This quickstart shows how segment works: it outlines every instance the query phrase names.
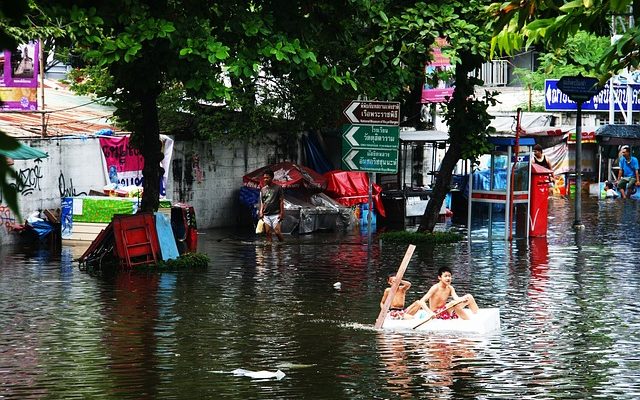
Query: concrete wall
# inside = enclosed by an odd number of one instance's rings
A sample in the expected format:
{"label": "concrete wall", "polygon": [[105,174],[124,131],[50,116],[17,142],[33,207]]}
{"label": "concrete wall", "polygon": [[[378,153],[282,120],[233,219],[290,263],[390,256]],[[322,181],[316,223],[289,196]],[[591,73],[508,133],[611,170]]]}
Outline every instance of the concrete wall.
{"label": "concrete wall", "polygon": [[225,227],[235,226],[242,221],[246,221],[247,211],[239,203],[239,191],[242,184],[243,175],[267,164],[269,150],[262,148],[258,148],[242,144],[234,145],[216,145],[204,142],[177,142],[174,147],[174,151],[167,191],[169,197],[175,202],[185,202],[193,205],[196,211],[198,228]]}
{"label": "concrete wall", "polygon": [[[267,160],[272,159],[276,150],[254,147],[242,144],[230,145],[217,145],[206,142],[175,142],[167,187],[167,197],[174,202],[185,202],[195,206],[198,228],[230,227],[247,220],[247,212],[239,203],[238,199],[243,175],[267,164]],[[25,183],[18,188],[21,217],[16,218],[0,197],[0,245],[13,240],[12,236],[8,234],[6,224],[13,222],[23,222],[30,212],[60,207],[60,197],[88,195],[91,189],[101,191],[108,181],[105,175],[98,138],[84,138],[59,138],[28,140],[22,142],[48,153],[50,157],[40,160],[16,160],[13,167],[20,175]]]}
{"label": "concrete wall", "polygon": [[56,139],[22,140],[23,143],[48,153],[49,158],[34,160],[15,160],[13,168],[22,179],[22,184],[18,185],[12,180],[18,191],[18,197],[21,216],[15,216],[6,206],[4,200],[0,199],[0,210],[2,226],[0,230],[0,244],[14,239],[7,231],[7,224],[12,222],[21,223],[26,219],[31,212],[51,208],[60,208],[60,197],[87,195],[92,188],[99,189],[107,183],[103,171],[99,144],[97,139],[64,138]]}

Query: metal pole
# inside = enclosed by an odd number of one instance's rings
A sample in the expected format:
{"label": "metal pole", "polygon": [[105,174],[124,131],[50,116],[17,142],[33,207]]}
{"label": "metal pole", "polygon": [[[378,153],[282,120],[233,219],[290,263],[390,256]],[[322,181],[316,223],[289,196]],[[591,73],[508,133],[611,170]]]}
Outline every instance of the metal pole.
{"label": "metal pole", "polygon": [[511,163],[511,159],[508,161],[511,165],[510,178],[509,183],[507,188],[508,192],[508,231],[507,240],[513,240],[512,224],[513,226],[513,217],[515,213],[514,204],[514,191],[515,177],[516,167],[518,163],[519,149],[519,141],[521,129],[520,122],[521,124],[521,110],[522,109],[518,108],[517,113],[516,130],[514,150],[514,154],[515,154],[513,163]]}
{"label": "metal pole", "polygon": [[613,78],[611,78],[608,83],[609,83],[609,124],[614,124],[615,122],[615,92],[613,84]]}
{"label": "metal pole", "polygon": [[627,101],[626,120],[625,118],[626,124],[633,125],[633,92],[631,84],[632,80],[631,74],[627,68],[626,79],[627,77],[626,89]]}
{"label": "metal pole", "polygon": [[44,49],[43,51],[44,44],[42,40],[39,40],[38,46],[39,50],[38,52],[39,74],[40,95],[41,103],[40,110],[42,111],[41,116],[41,137],[47,137],[46,126],[45,105],[45,100],[44,93],[45,95],[44,86]]}
{"label": "metal pole", "polygon": [[472,206],[473,184],[472,186],[473,178],[474,169],[473,171],[473,165],[471,165],[468,175],[468,203],[467,228],[468,241],[471,242],[471,224],[472,210]]}
{"label": "metal pole", "polygon": [[576,173],[575,204],[575,220],[573,225],[574,229],[584,229],[584,226],[581,221],[581,211],[582,165],[582,142],[581,138],[582,134],[582,106],[583,102],[579,101],[577,104],[576,138],[575,175]]}
{"label": "metal pole", "polygon": [[507,169],[506,180],[507,178],[506,186],[505,209],[505,219],[504,224],[505,228],[504,236],[504,240],[507,241],[511,239],[511,231],[510,233],[511,225],[511,193],[512,177],[513,165],[511,162],[512,154],[512,146],[508,145],[507,148]]}
{"label": "metal pole", "polygon": [[373,173],[369,172],[368,175],[369,180],[368,191],[368,209],[367,222],[368,240],[368,244],[370,248],[372,241],[372,209],[373,205],[372,198],[372,186],[374,177]]}

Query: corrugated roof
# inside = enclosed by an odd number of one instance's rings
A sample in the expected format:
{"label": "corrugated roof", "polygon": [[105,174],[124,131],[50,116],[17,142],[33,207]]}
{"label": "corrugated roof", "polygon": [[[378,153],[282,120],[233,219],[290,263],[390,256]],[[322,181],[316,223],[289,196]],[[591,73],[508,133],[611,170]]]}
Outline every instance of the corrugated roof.
{"label": "corrugated roof", "polygon": [[[112,121],[115,108],[99,104],[92,98],[85,96],[78,96],[56,81],[50,80],[45,80],[45,99],[44,120],[47,136],[56,136],[86,134],[92,134],[103,129],[110,129],[116,132],[116,128]],[[42,111],[30,112],[14,112],[0,111],[0,130],[12,136],[22,138],[42,136]]]}

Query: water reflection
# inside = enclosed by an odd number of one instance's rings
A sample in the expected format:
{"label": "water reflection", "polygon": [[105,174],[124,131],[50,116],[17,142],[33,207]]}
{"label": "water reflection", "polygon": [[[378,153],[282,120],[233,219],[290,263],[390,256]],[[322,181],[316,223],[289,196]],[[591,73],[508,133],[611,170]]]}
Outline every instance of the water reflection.
{"label": "water reflection", "polygon": [[[510,241],[475,240],[454,245],[418,248],[405,275],[413,284],[408,298],[420,297],[436,280],[436,269],[446,265],[454,270],[454,285],[459,293],[472,293],[481,307],[501,307],[501,332],[483,337],[377,332],[370,328],[378,313],[387,274],[396,271],[407,247],[372,241],[358,231],[341,234],[316,234],[267,245],[248,234],[212,231],[201,234],[199,246],[213,260],[208,270],[159,274],[135,273],[93,277],[79,271],[73,261],[79,249],[64,247],[60,253],[38,248],[0,249],[0,397],[11,399],[36,398],[320,398],[343,399],[398,398],[640,398],[640,359],[635,348],[640,340],[640,320],[635,297],[640,281],[636,259],[640,256],[639,201],[584,202],[584,232],[574,232],[571,200],[552,199],[549,237]],[[280,381],[257,381],[229,374],[235,368],[273,371],[280,369],[287,375]]]}
{"label": "water reflection", "polygon": [[414,398],[420,394],[431,393],[434,398],[457,398],[461,394],[470,392],[470,388],[474,386],[480,372],[479,364],[476,355],[487,348],[488,341],[477,339],[461,337],[443,337],[439,335],[410,335],[398,333],[381,333],[376,336],[382,367],[382,373],[386,381],[386,388],[400,398]]}
{"label": "water reflection", "polygon": [[137,395],[141,388],[145,388],[143,398],[155,398],[156,394],[153,390],[159,381],[156,358],[157,341],[154,334],[158,317],[158,305],[156,301],[158,288],[159,277],[155,274],[121,273],[113,277],[113,285],[106,286],[100,293],[101,314],[110,322],[103,332],[102,339],[109,362],[113,384],[113,395],[117,397],[126,397],[130,395]]}

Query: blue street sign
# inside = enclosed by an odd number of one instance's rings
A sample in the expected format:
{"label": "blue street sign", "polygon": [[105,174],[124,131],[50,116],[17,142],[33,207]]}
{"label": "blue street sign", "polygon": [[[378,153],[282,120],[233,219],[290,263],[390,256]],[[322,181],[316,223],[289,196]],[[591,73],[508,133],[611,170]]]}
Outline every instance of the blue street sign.
{"label": "blue street sign", "polygon": [[[577,103],[571,100],[568,95],[562,92],[557,86],[558,80],[555,79],[545,80],[545,87],[544,94],[546,111],[577,111]],[[607,83],[599,93],[589,100],[584,102],[582,106],[582,111],[609,112],[610,83]],[[614,109],[618,112],[626,112],[627,108],[627,85],[622,85],[614,84],[614,92],[620,103],[614,99]],[[633,111],[640,111],[640,84],[631,84],[632,92],[632,107]]]}

